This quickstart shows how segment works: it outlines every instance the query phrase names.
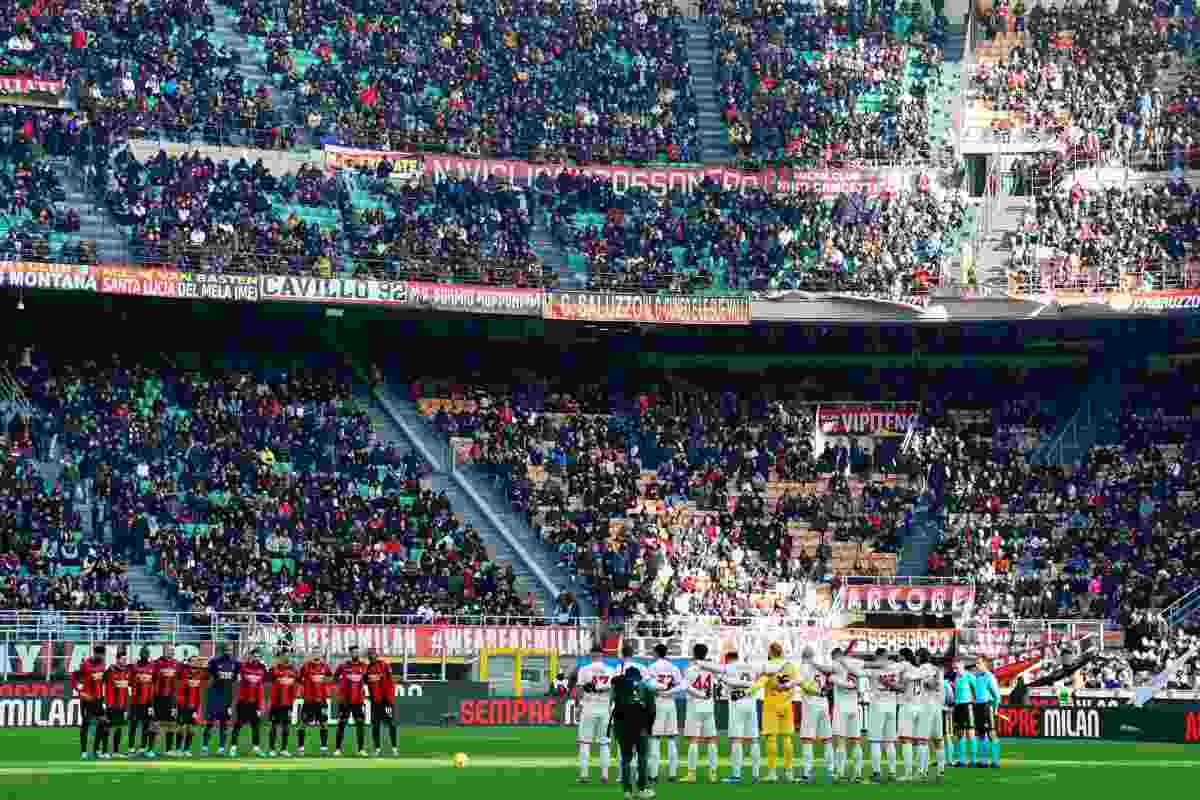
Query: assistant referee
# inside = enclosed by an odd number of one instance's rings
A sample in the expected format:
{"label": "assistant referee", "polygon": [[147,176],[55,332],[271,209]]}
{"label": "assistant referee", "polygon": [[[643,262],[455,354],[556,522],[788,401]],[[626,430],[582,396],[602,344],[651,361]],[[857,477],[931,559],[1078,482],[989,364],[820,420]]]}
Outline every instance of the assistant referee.
{"label": "assistant referee", "polygon": [[[981,768],[988,766],[988,745],[990,744],[991,767],[999,768],[999,744],[995,734],[993,722],[994,714],[1000,703],[1000,695],[998,682],[990,669],[990,663],[987,659],[981,658],[974,664],[973,675],[975,704],[974,709],[974,722],[978,747],[985,749],[982,758],[978,758],[976,748],[972,750],[972,765]],[[981,739],[983,744],[978,744]]]}
{"label": "assistant referee", "polygon": [[972,753],[977,753],[977,744],[974,737],[973,708],[975,702],[974,683],[974,676],[965,670],[961,663],[955,663],[954,694],[955,698],[954,717],[955,734],[957,738],[957,753],[953,767],[963,767],[967,765],[966,759],[967,741],[969,740]]}

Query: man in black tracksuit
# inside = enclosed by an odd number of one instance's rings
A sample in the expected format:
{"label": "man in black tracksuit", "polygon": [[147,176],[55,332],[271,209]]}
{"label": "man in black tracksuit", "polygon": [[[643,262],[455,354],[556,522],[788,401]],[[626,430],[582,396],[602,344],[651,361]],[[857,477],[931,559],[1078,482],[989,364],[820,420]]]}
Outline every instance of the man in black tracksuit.
{"label": "man in black tracksuit", "polygon": [[635,754],[639,765],[637,781],[641,799],[649,800],[655,796],[654,790],[647,788],[648,770],[641,766],[648,764],[649,736],[655,720],[655,683],[643,680],[639,668],[629,667],[626,672],[612,681],[614,705],[611,726],[619,746],[623,783],[626,800],[633,799],[632,772],[631,767]]}

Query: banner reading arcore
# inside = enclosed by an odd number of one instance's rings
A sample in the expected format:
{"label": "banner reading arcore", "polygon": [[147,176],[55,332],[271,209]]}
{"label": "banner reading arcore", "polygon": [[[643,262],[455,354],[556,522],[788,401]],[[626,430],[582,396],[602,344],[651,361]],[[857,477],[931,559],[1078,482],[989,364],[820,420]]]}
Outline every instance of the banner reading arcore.
{"label": "banner reading arcore", "polygon": [[542,316],[549,320],[568,320],[594,322],[625,322],[636,323],[746,325],[751,324],[749,297],[723,297],[664,295],[620,294],[613,293],[545,291]]}

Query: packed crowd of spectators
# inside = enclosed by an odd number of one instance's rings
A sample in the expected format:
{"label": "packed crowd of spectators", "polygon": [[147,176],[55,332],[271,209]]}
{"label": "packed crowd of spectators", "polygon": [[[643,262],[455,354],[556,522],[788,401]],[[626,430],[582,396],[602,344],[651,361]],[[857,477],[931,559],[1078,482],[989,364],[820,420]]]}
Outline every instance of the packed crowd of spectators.
{"label": "packed crowd of spectators", "polygon": [[[640,394],[627,404],[609,397],[603,386],[567,384],[549,387],[540,381],[514,385],[417,381],[409,391],[436,431],[448,437],[462,459],[501,479],[514,506],[609,619],[698,613],[732,619],[772,612],[803,596],[808,583],[829,574],[833,543],[853,543],[863,558],[852,567],[864,575],[875,569],[865,554],[897,550],[915,495],[902,484],[893,486],[872,481],[878,465],[833,448],[813,454],[811,408],[796,403],[681,387]],[[811,550],[797,543],[788,523],[800,523],[820,534]],[[852,491],[845,473],[846,464],[866,485]]]}
{"label": "packed crowd of spectators", "polygon": [[638,187],[617,195],[608,181],[592,177],[564,175],[545,180],[547,228],[554,233],[567,254],[569,264],[587,269],[593,289],[699,291],[707,289],[835,291],[896,298],[926,291],[938,280],[942,258],[957,257],[966,217],[965,200],[958,192],[944,192],[940,187],[908,188],[872,197],[860,193],[828,196],[815,192],[788,194],[727,189],[708,178],[692,193],[675,192],[664,198]]}
{"label": "packed crowd of spectators", "polygon": [[1037,196],[1035,208],[1026,211],[1023,223],[1012,238],[1012,274],[1023,283],[1036,284],[1040,289],[1065,288],[1083,290],[1120,287],[1127,290],[1148,291],[1200,287],[1200,263],[1195,261],[1191,251],[1200,234],[1197,224],[1200,198],[1183,182],[1166,185],[1145,184],[1129,188],[1089,188],[1076,183],[1056,193],[1044,192]]}
{"label": "packed crowd of spectators", "polygon": [[281,76],[307,126],[317,138],[333,134],[340,143],[384,149],[434,148],[474,155],[581,161],[699,161],[699,141],[682,18],[676,4],[662,0],[604,0],[580,4],[554,1],[506,0],[497,5],[471,0],[426,3],[403,8],[376,1],[363,3],[288,4],[286,26],[269,26],[260,5],[237,1],[242,33],[261,37],[270,73]]}
{"label": "packed crowd of spectators", "polygon": [[938,459],[945,467],[946,537],[929,562],[932,574],[974,575],[990,613],[998,617],[1101,618],[1127,626],[1136,610],[1161,609],[1200,583],[1200,508],[1196,506],[1195,443],[1190,418],[1164,420],[1127,411],[1122,418],[1121,445],[1092,448],[1077,469],[1032,466],[1017,452],[1000,459],[967,450],[957,432],[949,431]]}
{"label": "packed crowd of spectators", "polygon": [[[476,531],[456,519],[445,496],[435,494],[420,482],[426,469],[413,453],[377,439],[366,411],[350,396],[351,379],[344,369],[270,368],[247,370],[188,369],[164,358],[162,365],[126,364],[115,357],[106,362],[31,360],[13,372],[39,416],[34,426],[17,431],[29,454],[2,473],[18,489],[4,492],[14,510],[5,509],[0,536],[14,566],[14,590],[20,592],[22,571],[60,572],[68,577],[32,599],[66,608],[118,606],[126,559],[152,567],[179,608],[203,617],[216,611],[385,613],[415,616],[424,609],[442,615],[473,614],[529,615],[533,600],[516,582],[511,566],[494,563]],[[62,485],[46,490],[32,457],[36,448],[44,458],[61,452]],[[88,501],[93,542],[85,549],[67,534],[85,527],[68,499]],[[111,532],[112,553],[102,544]]]}
{"label": "packed crowd of spectators", "polygon": [[717,60],[718,97],[730,141],[744,159],[806,165],[839,165],[871,161],[890,163],[924,163],[930,160],[928,104],[942,80],[941,65],[947,22],[943,16],[927,18],[916,4],[905,3],[899,10],[894,0],[868,4],[856,0],[827,11],[823,2],[780,3],[775,0],[706,0],[703,6]]}

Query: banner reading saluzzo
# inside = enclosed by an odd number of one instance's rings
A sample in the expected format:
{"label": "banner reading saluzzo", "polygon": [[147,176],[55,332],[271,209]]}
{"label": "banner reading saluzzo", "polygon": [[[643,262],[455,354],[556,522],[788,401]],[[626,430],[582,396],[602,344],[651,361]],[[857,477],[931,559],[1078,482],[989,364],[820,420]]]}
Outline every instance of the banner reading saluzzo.
{"label": "banner reading saluzzo", "polygon": [[389,281],[341,278],[324,278],[263,275],[261,279],[261,296],[264,300],[290,302],[371,305],[413,309],[488,314],[540,316],[542,307],[542,292],[536,289],[510,288],[476,285],[442,284],[408,281]]}
{"label": "banner reading saluzzo", "polygon": [[667,295],[621,294],[613,293],[545,291],[542,317],[548,320],[570,320],[594,322],[617,322],[671,324],[747,325],[751,322],[749,297],[718,297]]}

